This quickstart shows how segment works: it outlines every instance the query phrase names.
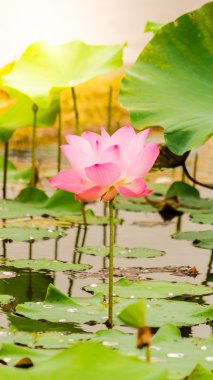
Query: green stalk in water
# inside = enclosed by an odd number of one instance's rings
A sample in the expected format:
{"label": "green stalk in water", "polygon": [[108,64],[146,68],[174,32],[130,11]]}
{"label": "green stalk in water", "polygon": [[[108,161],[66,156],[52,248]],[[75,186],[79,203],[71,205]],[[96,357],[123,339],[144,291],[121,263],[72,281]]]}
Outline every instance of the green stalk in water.
{"label": "green stalk in water", "polygon": [[3,176],[3,199],[6,199],[7,189],[7,179],[8,163],[8,159],[9,147],[9,143],[8,141],[4,143],[4,159]]}
{"label": "green stalk in water", "polygon": [[114,212],[113,203],[114,199],[113,199],[109,201],[109,220],[110,232],[109,253],[109,283],[108,304],[108,314],[107,327],[112,329],[113,325],[113,283],[114,265],[113,261],[114,257]]}
{"label": "green stalk in water", "polygon": [[62,122],[61,113],[61,109],[59,109],[58,118],[58,144],[57,161],[57,171],[59,172],[61,169],[61,149],[60,149],[62,138]]}
{"label": "green stalk in water", "polygon": [[32,108],[33,112],[33,127],[32,144],[32,169],[31,182],[31,186],[34,187],[35,187],[36,183],[36,132],[37,118],[38,106],[35,104],[34,103]]}
{"label": "green stalk in water", "polygon": [[107,130],[110,135],[111,132],[111,124],[112,108],[112,95],[113,91],[112,90],[112,86],[110,86],[109,90],[108,105],[108,111],[107,126]]}

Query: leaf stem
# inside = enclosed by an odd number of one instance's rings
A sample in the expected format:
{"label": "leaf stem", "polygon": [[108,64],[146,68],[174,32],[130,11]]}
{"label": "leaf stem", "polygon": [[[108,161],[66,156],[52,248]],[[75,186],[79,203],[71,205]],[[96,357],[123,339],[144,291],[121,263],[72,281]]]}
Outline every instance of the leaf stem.
{"label": "leaf stem", "polygon": [[107,130],[110,135],[111,132],[111,125],[112,109],[112,95],[113,89],[112,91],[112,86],[110,86],[109,89],[108,105],[108,111],[107,126]]}
{"label": "leaf stem", "polygon": [[110,232],[109,253],[109,283],[108,304],[108,314],[107,327],[112,329],[113,325],[113,278],[114,266],[113,262],[114,256],[114,210],[113,203],[114,199],[113,199],[109,201],[109,220]]}
{"label": "leaf stem", "polygon": [[58,145],[57,149],[58,147],[57,158],[57,171],[59,172],[61,169],[61,149],[60,149],[62,138],[62,122],[61,113],[61,109],[59,109],[58,118],[58,136],[57,134],[58,140]]}
{"label": "leaf stem", "polygon": [[75,116],[75,131],[78,136],[80,135],[79,117],[79,116],[77,104],[77,99],[75,89],[74,87],[71,87],[72,98],[73,100],[73,104]]}
{"label": "leaf stem", "polygon": [[3,199],[6,199],[7,187],[7,180],[8,164],[8,159],[9,147],[9,143],[7,140],[4,144],[4,159],[3,176],[3,190],[2,188],[3,194]]}
{"label": "leaf stem", "polygon": [[36,132],[37,118],[38,106],[35,104],[34,103],[32,108],[33,112],[33,126],[32,143],[32,169],[31,182],[31,186],[34,187],[35,187],[36,181]]}
{"label": "leaf stem", "polygon": [[149,363],[151,362],[151,352],[150,345],[147,345],[146,348],[146,362]]}

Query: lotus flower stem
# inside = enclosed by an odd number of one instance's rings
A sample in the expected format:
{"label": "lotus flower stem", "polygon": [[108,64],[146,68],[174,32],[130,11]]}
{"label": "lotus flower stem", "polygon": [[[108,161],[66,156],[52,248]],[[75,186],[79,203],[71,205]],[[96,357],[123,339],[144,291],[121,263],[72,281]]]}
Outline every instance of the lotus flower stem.
{"label": "lotus flower stem", "polygon": [[110,86],[109,90],[108,105],[108,113],[107,126],[107,130],[110,135],[111,132],[111,124],[112,108],[112,92],[113,94],[112,86]]}
{"label": "lotus flower stem", "polygon": [[35,104],[34,103],[32,108],[33,112],[33,127],[32,144],[32,169],[31,182],[31,186],[34,187],[35,187],[36,181],[36,132],[37,118],[38,106]]}
{"label": "lotus flower stem", "polygon": [[87,222],[86,213],[85,206],[85,202],[82,201],[81,203],[81,207],[83,222],[86,229],[87,227]]}
{"label": "lotus flower stem", "polygon": [[79,118],[79,116],[77,104],[77,99],[74,87],[71,87],[71,91],[73,100],[73,104],[75,116],[75,130],[77,135],[80,135]]}
{"label": "lotus flower stem", "polygon": [[114,266],[113,262],[114,256],[114,216],[113,199],[109,201],[109,218],[110,234],[109,253],[109,285],[108,304],[108,317],[107,326],[112,329],[113,323],[113,278]]}
{"label": "lotus flower stem", "polygon": [[57,171],[60,171],[61,169],[61,149],[60,149],[62,137],[61,135],[62,129],[62,122],[61,113],[61,109],[59,109],[58,118],[58,144],[57,161]]}
{"label": "lotus flower stem", "polygon": [[3,199],[6,199],[7,187],[7,176],[8,160],[9,144],[8,140],[7,142],[4,143],[4,166],[3,171],[4,169],[3,174]]}

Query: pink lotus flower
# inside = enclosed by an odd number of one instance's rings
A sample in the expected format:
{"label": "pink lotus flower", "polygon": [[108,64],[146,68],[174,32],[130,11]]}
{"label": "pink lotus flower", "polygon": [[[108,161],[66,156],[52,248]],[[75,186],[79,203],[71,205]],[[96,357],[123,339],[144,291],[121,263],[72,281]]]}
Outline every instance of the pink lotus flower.
{"label": "pink lotus flower", "polygon": [[71,135],[67,135],[66,138],[68,145],[63,145],[61,149],[68,159],[71,165],[71,169],[62,171],[55,176],[49,179],[49,183],[54,187],[75,193],[76,199],[84,201],[93,201],[101,198],[105,203],[115,197],[117,193],[130,197],[143,197],[148,195],[152,192],[147,187],[144,177],[152,167],[159,153],[158,144],[152,141],[145,146],[145,141],[149,133],[148,129],[136,134],[134,130],[131,126],[125,126],[118,130],[111,136],[102,128],[101,135],[87,131],[83,132],[81,136]]}

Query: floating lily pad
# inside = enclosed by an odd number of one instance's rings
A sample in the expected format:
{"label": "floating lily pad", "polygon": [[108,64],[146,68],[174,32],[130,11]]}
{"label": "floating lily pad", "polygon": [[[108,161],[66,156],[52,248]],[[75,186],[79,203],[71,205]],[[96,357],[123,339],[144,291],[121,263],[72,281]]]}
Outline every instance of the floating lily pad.
{"label": "floating lily pad", "polygon": [[[121,247],[115,246],[114,249],[114,257],[123,258],[150,258],[157,257],[165,255],[165,253],[166,252],[155,249],[141,247],[131,248]],[[77,249],[80,253],[104,257],[109,255],[109,248],[105,246],[87,246],[78,248]]]}
{"label": "floating lily pad", "polygon": [[[166,366],[169,370],[169,380],[181,380],[189,375],[198,362],[204,367],[210,370],[212,369],[212,362],[207,360],[213,349],[213,339],[191,338],[182,338],[179,329],[173,325],[163,325],[152,338],[151,353],[152,362],[157,363],[157,366]],[[104,330],[96,333],[96,336],[92,339],[100,342],[104,345],[116,350],[125,355],[134,356],[145,359],[145,349],[136,349],[136,336],[127,334],[117,330]]]}
{"label": "floating lily pad", "polygon": [[20,331],[10,328],[8,329],[4,329],[0,330],[0,343],[18,344],[19,345],[26,346],[30,348],[60,349],[69,347],[75,343],[79,341],[85,341],[90,339],[95,335],[91,333],[72,333],[72,334],[65,332],[58,331],[46,332],[31,332]]}
{"label": "floating lily pad", "polygon": [[61,272],[64,271],[73,271],[77,272],[91,268],[91,266],[87,264],[78,264],[68,263],[56,260],[49,260],[45,258],[41,258],[43,259],[34,259],[28,260],[22,259],[6,261],[4,264],[6,267],[25,268],[29,268],[37,271],[40,270],[45,270]]}
{"label": "floating lily pad", "polygon": [[0,305],[3,306],[1,305],[6,305],[14,301],[14,297],[10,295],[4,294],[0,294]]}
{"label": "floating lily pad", "polygon": [[[35,368],[31,368],[27,370],[27,379],[32,380],[41,380],[45,375],[45,379],[50,380],[57,380],[61,378],[64,380],[69,380],[72,378],[76,380],[82,380],[86,375],[87,380],[93,380],[95,376],[100,380],[106,380],[110,378],[118,380],[128,380],[132,378],[135,380],[167,380],[167,370],[157,367],[153,364],[147,364],[136,358],[127,357],[102,346],[96,342],[81,342],[68,349],[63,351],[42,363],[38,364]],[[2,379],[7,380],[23,380],[26,376],[26,370],[20,369],[15,369],[5,366],[0,366],[0,375]]]}
{"label": "floating lily pad", "polygon": [[5,228],[0,228],[0,238],[1,240],[10,241],[40,241],[46,239],[56,239],[63,236],[66,236],[66,233],[64,231],[52,230],[33,228],[10,227],[3,227]]}
{"label": "floating lily pad", "polygon": [[30,359],[30,360],[32,364],[30,365],[38,364],[44,360],[46,360],[51,357],[55,355],[57,352],[57,350],[44,350],[36,349],[36,350],[7,343],[3,343],[0,350],[0,360],[7,365],[11,366],[15,366],[21,359],[26,358]]}
{"label": "floating lily pad", "polygon": [[192,222],[196,223],[207,224],[211,224],[212,226],[213,222],[213,209],[211,212],[201,213],[196,213],[192,214],[190,219],[191,219]]}
{"label": "floating lily pad", "polygon": [[193,243],[194,246],[197,247],[210,250],[213,250],[213,239],[205,239],[207,240],[203,240],[199,241],[199,240]]}
{"label": "floating lily pad", "polygon": [[202,231],[189,231],[177,233],[171,236],[174,238],[178,240],[186,240],[194,242],[202,240],[213,240],[213,230],[206,230]]}
{"label": "floating lily pad", "polygon": [[[203,285],[194,285],[190,283],[185,282],[181,282],[177,283],[166,281],[145,280],[135,281],[130,281],[127,279],[123,278],[114,283],[113,289],[113,293],[117,296],[127,298],[169,298],[183,295],[194,296],[209,294],[213,293],[213,289]],[[108,284],[104,283],[99,283],[95,288],[93,285],[85,287],[85,290],[96,294],[99,293],[106,295],[108,294]]]}
{"label": "floating lily pad", "polygon": [[123,203],[119,202],[115,202],[115,209],[127,211],[142,212],[158,212],[157,208],[156,208],[149,204],[139,203],[126,203],[128,202]]}
{"label": "floating lily pad", "polygon": [[[105,323],[108,318],[108,306],[102,294],[98,294],[92,297],[82,297],[70,298],[63,293],[50,283],[45,300],[42,302],[26,302],[17,306],[16,311],[18,314],[34,320],[46,320],[51,322],[64,324],[73,323],[79,324],[86,323]],[[166,323],[172,323],[179,326],[186,326],[194,324],[204,323],[213,318],[213,306],[202,306],[193,302],[165,300],[150,300],[146,302],[147,312],[147,324],[152,327],[159,327]],[[114,323],[119,325],[120,321],[117,316],[123,308],[136,301],[134,299],[114,298]]]}

